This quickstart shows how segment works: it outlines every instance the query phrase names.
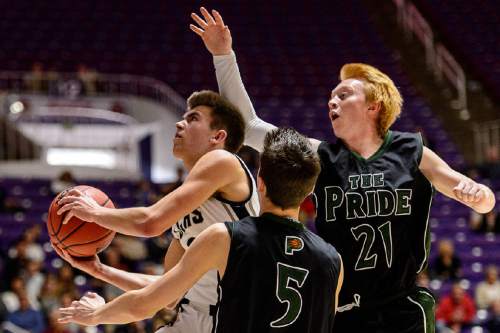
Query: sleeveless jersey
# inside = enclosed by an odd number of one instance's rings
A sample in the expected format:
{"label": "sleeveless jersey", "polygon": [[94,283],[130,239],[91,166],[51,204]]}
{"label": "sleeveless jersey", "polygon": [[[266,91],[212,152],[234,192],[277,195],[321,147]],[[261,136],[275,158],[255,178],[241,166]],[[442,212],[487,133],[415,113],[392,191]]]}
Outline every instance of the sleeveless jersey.
{"label": "sleeveless jersey", "polygon": [[[257,216],[260,210],[258,196],[254,180],[250,172],[244,163],[239,157],[235,155],[238,159],[248,178],[250,189],[250,194],[248,198],[242,202],[232,202],[224,199],[216,195],[207,200],[200,206],[175,224],[172,228],[172,233],[175,238],[179,240],[183,248],[187,249],[194,239],[198,235],[212,224],[230,221],[234,222],[248,216]],[[217,274],[216,270],[211,270],[204,275],[187,293],[185,296],[188,300],[203,305],[215,305],[217,301]]]}
{"label": "sleeveless jersey", "polygon": [[219,295],[220,299],[214,329],[215,333],[243,333],[290,332],[315,333],[330,332],[333,325],[336,289],[341,266],[340,257],[334,248],[318,236],[303,227],[300,222],[267,213],[259,217],[248,217],[236,223],[225,223],[232,238],[225,273],[219,285]]}
{"label": "sleeveless jersey", "polygon": [[422,137],[418,134],[389,131],[381,147],[372,157],[365,159],[351,151],[339,140],[335,143],[322,142],[317,150],[323,167],[314,190],[317,209],[316,227],[320,236],[336,247],[343,259],[345,275],[344,282],[339,298],[340,312],[349,310],[354,307],[369,308],[384,304],[409,293],[415,286],[416,275],[426,267],[430,243],[428,221],[433,192],[432,185],[419,170],[423,150]]}

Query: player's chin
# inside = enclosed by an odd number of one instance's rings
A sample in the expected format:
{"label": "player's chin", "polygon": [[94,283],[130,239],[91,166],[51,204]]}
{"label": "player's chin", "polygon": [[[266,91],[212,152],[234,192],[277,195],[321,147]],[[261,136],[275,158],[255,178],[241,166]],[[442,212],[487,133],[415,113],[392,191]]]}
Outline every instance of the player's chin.
{"label": "player's chin", "polygon": [[174,157],[180,159],[182,156],[182,149],[178,146],[174,145],[172,149],[172,153]]}

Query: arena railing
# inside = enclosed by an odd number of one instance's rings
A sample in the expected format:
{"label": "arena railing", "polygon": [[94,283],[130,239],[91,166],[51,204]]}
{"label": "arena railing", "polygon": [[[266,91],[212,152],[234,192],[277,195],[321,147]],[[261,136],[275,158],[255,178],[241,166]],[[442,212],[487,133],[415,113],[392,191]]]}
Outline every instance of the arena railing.
{"label": "arena railing", "polygon": [[422,44],[425,50],[427,66],[433,71],[437,79],[442,80],[444,76],[457,91],[457,98],[453,102],[452,107],[460,111],[460,117],[465,120],[469,119],[470,117],[467,107],[466,78],[465,73],[463,69],[451,54],[442,44],[435,41],[431,27],[411,1],[405,0],[392,0],[397,8],[398,22],[403,28],[407,36],[415,35]]}
{"label": "arena railing", "polygon": [[487,149],[500,149],[500,120],[496,120],[494,121],[490,121],[478,124],[474,124],[474,138],[476,159],[476,163],[480,164],[484,162],[484,156],[486,156]]}
{"label": "arena railing", "polygon": [[[153,78],[141,76],[124,74],[105,74],[92,72],[80,73],[30,72],[8,71],[0,71],[0,98],[13,95],[34,94],[72,99],[79,97],[117,96],[130,97],[142,97],[158,103],[170,111],[181,114],[185,111],[185,100],[169,86],[162,82]],[[77,122],[81,123],[83,118],[89,119],[89,123],[98,122],[118,123],[127,126],[131,126],[136,122],[132,117],[107,110],[60,107],[56,106],[28,113],[16,113],[11,109],[17,105],[8,105],[5,100],[0,107],[4,108],[4,112],[0,112],[0,123],[3,133],[0,137],[0,160],[32,159],[38,156],[38,150],[33,143],[14,125],[19,121],[24,122],[50,122],[51,117],[54,121],[65,118],[82,118]]]}
{"label": "arena railing", "polygon": [[157,102],[167,107],[172,111],[183,113],[185,110],[185,100],[181,96],[165,83],[153,78],[143,76],[124,74],[107,74],[92,72],[82,74],[72,73],[42,72],[43,73],[11,71],[0,71],[0,91],[11,93],[35,93],[53,95],[64,97],[109,95],[120,95],[135,96],[147,98]]}

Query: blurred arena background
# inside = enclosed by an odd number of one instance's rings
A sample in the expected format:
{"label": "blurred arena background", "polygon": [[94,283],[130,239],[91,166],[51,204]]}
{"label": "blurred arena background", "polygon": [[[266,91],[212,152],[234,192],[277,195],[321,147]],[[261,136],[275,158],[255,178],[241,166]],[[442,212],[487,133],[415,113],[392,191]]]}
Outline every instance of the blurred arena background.
{"label": "blurred arena background", "polygon": [[[278,125],[288,125],[318,139],[328,139],[332,134],[331,125],[326,120],[328,94],[338,81],[339,67],[346,62],[366,62],[382,69],[397,83],[406,102],[394,129],[422,133],[428,145],[455,168],[492,186],[500,200],[500,127],[498,103],[500,99],[500,3],[494,0],[470,1],[397,0],[303,1],[181,1],[149,0],[70,1],[65,0],[1,2],[0,9],[0,320],[5,331],[24,332],[14,325],[19,318],[35,318],[28,332],[153,332],[153,320],[126,326],[90,328],[56,324],[56,309],[90,289],[112,298],[120,291],[80,273],[61,261],[51,248],[45,227],[46,212],[55,193],[74,184],[88,184],[104,190],[119,207],[149,205],[181,184],[184,172],[171,154],[171,140],[175,132],[175,124],[185,110],[185,99],[193,90],[217,89],[212,59],[197,36],[189,30],[190,14],[202,5],[219,10],[232,31],[233,42],[244,81],[258,113],[265,120]],[[483,217],[465,207],[437,194],[431,213],[432,246],[428,271],[420,276],[418,282],[429,287],[440,301],[452,293],[458,301],[469,297],[474,305],[473,315],[464,322],[462,332],[500,332],[500,286],[493,268],[500,264],[500,219],[495,211]],[[119,236],[101,256],[104,262],[133,271],[162,273],[161,263],[170,238],[169,232],[155,239],[135,239]],[[302,219],[311,228],[314,217],[310,202],[305,202]],[[240,154],[256,170],[257,155],[247,148]],[[442,270],[439,263],[453,261],[452,267]],[[490,283],[484,283],[488,271]]]}

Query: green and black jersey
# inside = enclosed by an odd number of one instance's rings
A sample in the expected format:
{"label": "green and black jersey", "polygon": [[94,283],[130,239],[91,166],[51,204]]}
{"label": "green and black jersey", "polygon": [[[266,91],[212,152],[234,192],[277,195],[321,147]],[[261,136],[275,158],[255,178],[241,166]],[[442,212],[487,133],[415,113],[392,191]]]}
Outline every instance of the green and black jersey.
{"label": "green and black jersey", "polygon": [[221,333],[290,332],[313,333],[331,332],[333,324],[336,291],[341,264],[340,257],[334,248],[318,236],[304,228],[300,222],[266,213],[259,217],[248,217],[236,223],[226,223],[231,239],[231,245],[225,274],[219,284],[219,304],[213,332]]}
{"label": "green and black jersey", "polygon": [[389,131],[381,147],[372,157],[365,159],[351,151],[339,140],[335,143],[321,143],[318,150],[322,164],[322,170],[314,191],[317,210],[316,224],[319,235],[334,246],[342,256],[345,273],[345,277],[339,300],[340,312],[356,307],[369,308],[387,303],[414,290],[416,276],[426,265],[429,247],[429,232],[428,219],[433,193],[432,185],[419,170],[423,150],[422,137],[418,134]]}

